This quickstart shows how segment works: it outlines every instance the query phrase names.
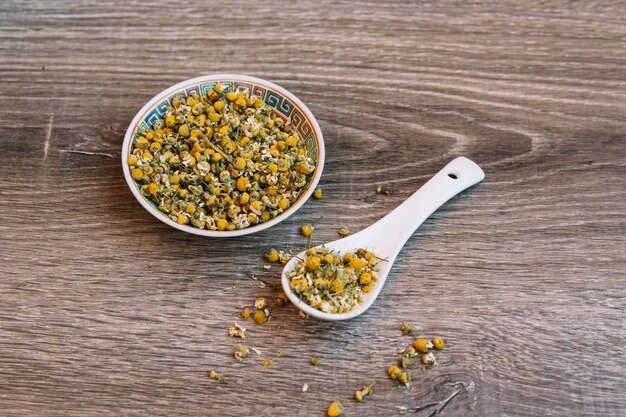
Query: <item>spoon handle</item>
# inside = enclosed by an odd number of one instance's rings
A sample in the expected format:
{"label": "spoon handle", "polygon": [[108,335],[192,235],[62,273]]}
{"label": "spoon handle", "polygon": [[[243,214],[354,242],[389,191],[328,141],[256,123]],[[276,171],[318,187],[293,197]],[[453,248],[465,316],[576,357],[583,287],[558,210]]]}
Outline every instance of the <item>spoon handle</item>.
{"label": "spoon handle", "polygon": [[389,250],[389,260],[393,261],[408,239],[423,222],[436,210],[450,199],[459,193],[483,180],[485,175],[481,168],[475,163],[466,157],[458,157],[449,163],[410,197],[380,220],[367,228],[378,237],[376,246],[385,247]]}

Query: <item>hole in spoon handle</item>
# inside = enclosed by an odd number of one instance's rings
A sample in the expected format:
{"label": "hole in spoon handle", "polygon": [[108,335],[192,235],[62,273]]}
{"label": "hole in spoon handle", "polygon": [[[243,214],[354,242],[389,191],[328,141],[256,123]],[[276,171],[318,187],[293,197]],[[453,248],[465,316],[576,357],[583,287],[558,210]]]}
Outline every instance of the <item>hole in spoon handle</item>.
{"label": "hole in spoon handle", "polygon": [[406,241],[415,231],[432,213],[457,194],[483,180],[485,175],[481,168],[477,164],[465,157],[459,157],[449,163],[417,191],[399,206],[372,226],[379,238],[376,246],[385,247],[392,253],[398,253]]}
{"label": "hole in spoon handle", "polygon": [[481,168],[475,163],[469,159],[464,157],[458,157],[450,162],[417,191],[402,204],[398,209],[406,204],[409,206],[409,212],[411,212],[414,223],[413,231],[427,218],[442,205],[457,194],[483,180],[485,175]]}
{"label": "hole in spoon handle", "polygon": [[484,179],[485,175],[483,171],[476,163],[465,157],[458,157],[445,166],[440,172],[433,177],[433,179],[438,175],[444,173],[452,180],[459,180],[460,184],[458,184],[461,188],[459,192],[476,184]]}

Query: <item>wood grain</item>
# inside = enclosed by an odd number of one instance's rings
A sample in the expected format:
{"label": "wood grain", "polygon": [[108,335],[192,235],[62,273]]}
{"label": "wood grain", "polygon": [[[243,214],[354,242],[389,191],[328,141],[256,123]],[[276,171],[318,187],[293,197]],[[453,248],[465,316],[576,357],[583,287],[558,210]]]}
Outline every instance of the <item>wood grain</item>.
{"label": "wood grain", "polygon": [[[208,2],[60,1],[4,1],[0,6],[0,136],[4,150],[0,155],[0,416],[76,416],[119,415],[322,416],[329,400],[346,399],[349,416],[391,416],[400,414],[426,416],[433,408],[413,413],[414,408],[445,399],[457,390],[451,383],[462,382],[466,386],[440,414],[446,416],[622,416],[626,414],[625,288],[626,170],[626,8],[622,2],[393,2]],[[125,129],[138,109],[157,92],[183,79],[214,72],[236,72],[262,77],[287,87],[310,107],[324,131],[328,155],[321,183],[326,198],[308,202],[296,215],[263,233],[226,241],[196,237],[172,229],[152,218],[133,198],[122,177],[119,154]],[[278,286],[279,266],[264,270],[261,254],[271,246],[298,251],[307,245],[296,229],[304,222],[316,222],[315,244],[334,239],[340,225],[356,231],[377,220],[411,194],[447,162],[458,155],[470,156],[486,170],[485,182],[451,201],[420,228],[404,249],[378,301],[367,314],[346,323],[326,323],[300,317],[292,305],[272,309],[273,320],[263,326],[249,325],[247,345],[258,347],[268,359],[283,351],[272,367],[262,368],[255,354],[242,364],[231,357],[234,340],[225,332],[243,306],[278,293],[270,286],[260,289],[252,274]],[[384,372],[410,338],[399,337],[399,321],[408,320],[425,336],[443,335],[450,346],[438,356],[439,365],[425,372],[417,370],[409,391],[387,380]],[[376,379],[375,396],[358,405],[350,399],[354,390]],[[210,368],[221,370],[231,383],[221,386],[205,377]],[[374,193],[377,184],[396,190],[389,196]],[[319,367],[307,364],[311,356],[320,357]]]}

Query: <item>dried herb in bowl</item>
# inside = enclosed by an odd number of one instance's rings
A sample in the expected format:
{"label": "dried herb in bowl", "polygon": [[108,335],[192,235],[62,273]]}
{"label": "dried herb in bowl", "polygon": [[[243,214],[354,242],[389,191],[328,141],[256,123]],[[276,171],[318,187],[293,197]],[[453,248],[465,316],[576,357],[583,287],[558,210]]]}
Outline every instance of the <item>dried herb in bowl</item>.
{"label": "dried herb in bowl", "polygon": [[293,127],[274,115],[272,111],[260,98],[242,92],[226,91],[218,84],[204,96],[174,97],[161,118],[156,120],[151,129],[140,129],[127,158],[132,178],[139,184],[140,193],[175,222],[209,230],[237,230],[268,221],[289,208],[306,188],[316,167],[316,162],[307,155],[304,140]]}

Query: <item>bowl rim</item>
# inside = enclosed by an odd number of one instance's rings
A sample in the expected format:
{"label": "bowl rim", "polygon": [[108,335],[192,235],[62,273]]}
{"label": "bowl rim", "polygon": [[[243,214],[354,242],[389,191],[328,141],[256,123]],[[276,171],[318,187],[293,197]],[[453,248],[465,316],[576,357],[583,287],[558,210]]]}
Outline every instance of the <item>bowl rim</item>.
{"label": "bowl rim", "polygon": [[[182,81],[163,90],[151,98],[136,114],[129,125],[124,138],[121,155],[122,161],[122,167],[127,184],[137,201],[152,215],[164,223],[179,230],[197,235],[209,237],[235,237],[259,232],[269,228],[285,220],[293,214],[309,199],[320,180],[324,165],[325,157],[325,149],[322,131],[315,117],[308,107],[293,94],[284,88],[272,82],[259,78],[240,74],[222,73],[215,73],[192,78]],[[300,195],[297,201],[281,214],[266,222],[245,228],[231,231],[217,231],[202,229],[192,226],[175,222],[162,212],[152,206],[140,192],[134,180],[131,176],[128,164],[128,149],[134,133],[146,112],[159,102],[174,92],[198,83],[216,81],[232,81],[230,80],[255,83],[272,89],[287,97],[303,111],[315,131],[317,146],[317,159],[315,172],[304,193]]]}

